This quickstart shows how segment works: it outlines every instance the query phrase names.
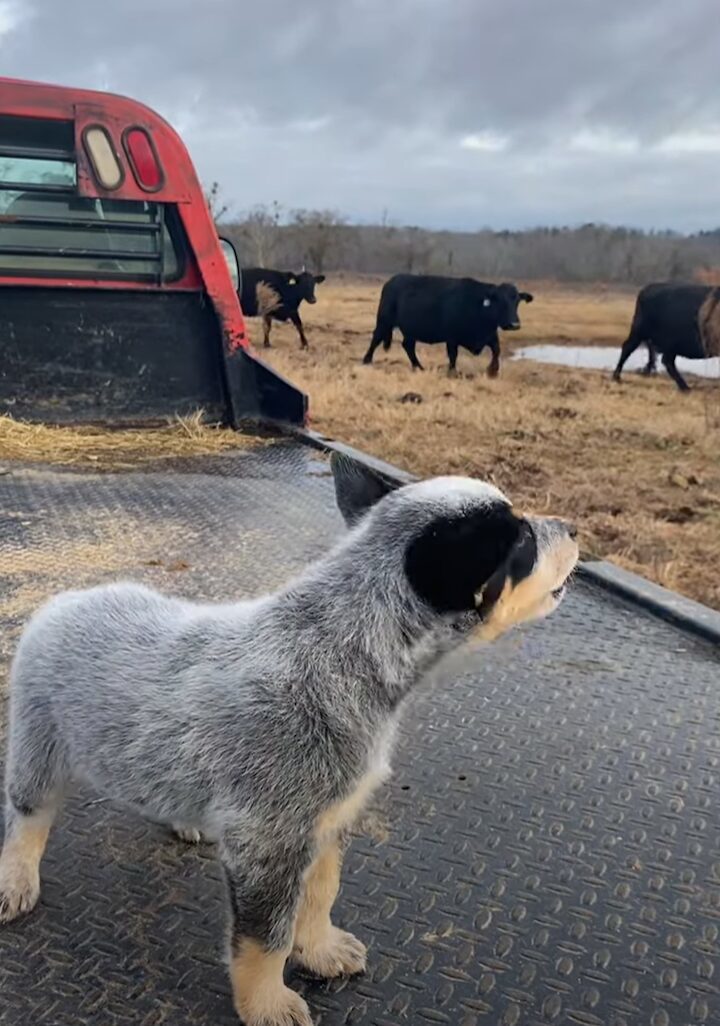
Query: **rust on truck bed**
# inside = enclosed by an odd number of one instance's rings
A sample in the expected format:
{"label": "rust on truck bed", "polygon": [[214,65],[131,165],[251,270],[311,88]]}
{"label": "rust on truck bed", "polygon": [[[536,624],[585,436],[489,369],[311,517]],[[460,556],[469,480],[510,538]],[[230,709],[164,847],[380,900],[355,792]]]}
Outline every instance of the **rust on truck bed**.
{"label": "rust on truck bed", "polygon": [[[718,650],[585,583],[578,583],[556,616],[475,653],[460,676],[418,699],[407,721],[386,797],[388,840],[357,836],[348,855],[336,917],[370,945],[367,976],[332,983],[295,979],[323,1026],[422,1024],[509,1026],[676,1026],[717,1021],[720,1010],[720,816],[716,799],[720,769],[720,695]],[[128,576],[188,597],[225,601],[273,588],[325,549],[342,530],[325,457],[295,442],[277,441],[245,450],[176,459],[171,474],[158,465],[102,475],[44,466],[8,464],[0,478],[0,625],[4,660],[29,610],[53,590]],[[158,828],[82,791],[71,798],[50,840],[39,907],[26,919],[0,929],[0,1023],[4,1026],[180,1026],[236,1026],[223,959],[223,884],[211,850],[185,847]]]}

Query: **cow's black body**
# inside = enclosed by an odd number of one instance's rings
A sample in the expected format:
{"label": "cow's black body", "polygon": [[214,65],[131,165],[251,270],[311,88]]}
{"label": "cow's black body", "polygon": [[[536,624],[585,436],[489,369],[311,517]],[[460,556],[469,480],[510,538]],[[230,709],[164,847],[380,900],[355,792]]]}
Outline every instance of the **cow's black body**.
{"label": "cow's black body", "polygon": [[688,385],[675,366],[676,358],[703,359],[708,355],[703,340],[701,328],[701,312],[705,304],[718,290],[708,286],[689,284],[655,283],[643,287],[638,294],[634,316],[629,335],[622,348],[613,379],[619,382],[624,364],[633,352],[644,343],[649,349],[649,362],[642,373],[648,374],[654,372],[658,353],[666,369],[681,391],[688,391]]}
{"label": "cow's black body", "polygon": [[[315,286],[325,280],[325,275],[314,275],[306,271],[297,273],[261,268],[243,268],[240,301],[244,316],[252,317],[259,316],[263,318],[264,336],[264,347],[270,347],[270,329],[272,320],[291,321],[298,332],[302,349],[308,346],[298,308],[303,300],[313,305],[316,301]],[[273,302],[270,298],[273,293],[276,298]]]}
{"label": "cow's black body", "polygon": [[382,289],[374,334],[363,362],[369,364],[378,346],[382,343],[385,350],[390,348],[394,328],[398,328],[403,336],[403,346],[414,369],[423,369],[415,353],[416,342],[432,344],[446,343],[450,372],[455,370],[458,352],[460,346],[477,356],[486,346],[491,349],[492,357],[488,370],[489,376],[496,376],[499,369],[499,346],[498,329],[517,330],[520,326],[517,308],[520,300],[533,301],[530,293],[521,293],[511,284],[494,285],[469,278],[457,278],[427,275],[398,274],[389,279]]}

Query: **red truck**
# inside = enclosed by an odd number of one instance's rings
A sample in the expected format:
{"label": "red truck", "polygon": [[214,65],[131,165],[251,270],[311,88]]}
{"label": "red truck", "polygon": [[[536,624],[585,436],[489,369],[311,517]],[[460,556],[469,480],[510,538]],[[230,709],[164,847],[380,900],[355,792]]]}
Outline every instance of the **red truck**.
{"label": "red truck", "polygon": [[[720,1023],[720,615],[604,562],[589,562],[558,615],[541,627],[471,655],[458,673],[409,709],[392,781],[366,826],[371,838],[355,837],[346,854],[338,916],[371,947],[367,975],[333,983],[294,979],[323,1026],[571,1026],[678,1026]],[[0,469],[0,764],[4,755],[7,660],[26,619],[50,594],[126,577],[199,601],[222,601],[272,590],[342,536],[325,450],[339,447],[305,430],[306,397],[251,353],[238,300],[236,256],[218,237],[186,149],[168,124],[139,104],[116,97],[0,79],[0,411],[38,420],[149,423],[202,407],[209,419],[240,428],[270,420],[283,429],[253,440],[251,430],[228,451],[105,470],[4,457]],[[0,1023],[4,1026],[238,1026],[220,946],[225,884],[209,853],[179,845],[166,831],[81,787],[69,796],[43,864],[43,897],[31,917],[0,926]],[[494,465],[492,437],[469,440],[482,464]],[[402,484],[397,471],[375,461],[375,469]]]}
{"label": "red truck", "polygon": [[0,412],[52,422],[89,421],[148,423],[201,408],[208,419],[238,427],[245,420],[282,422],[303,426],[307,415],[307,397],[257,358],[249,346],[238,297],[239,265],[232,243],[219,238],[189,154],[175,130],[153,111],[130,98],[0,78]]}

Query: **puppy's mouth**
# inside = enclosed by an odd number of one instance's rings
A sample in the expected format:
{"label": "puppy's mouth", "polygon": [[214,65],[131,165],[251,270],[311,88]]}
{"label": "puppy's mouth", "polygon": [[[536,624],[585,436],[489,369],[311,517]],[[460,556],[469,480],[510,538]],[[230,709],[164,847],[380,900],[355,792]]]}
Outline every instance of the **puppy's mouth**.
{"label": "puppy's mouth", "polygon": [[568,585],[573,574],[572,570],[557,588],[553,589],[550,594],[554,602],[559,605],[566,593]]}

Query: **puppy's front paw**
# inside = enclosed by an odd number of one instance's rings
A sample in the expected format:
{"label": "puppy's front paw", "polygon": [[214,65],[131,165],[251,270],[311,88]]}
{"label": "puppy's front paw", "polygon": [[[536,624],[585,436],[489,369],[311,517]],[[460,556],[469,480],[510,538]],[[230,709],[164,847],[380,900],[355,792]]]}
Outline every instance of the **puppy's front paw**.
{"label": "puppy's front paw", "polygon": [[19,861],[9,860],[5,866],[0,860],[0,923],[8,923],[20,916],[29,912],[34,908],[38,901],[40,892],[39,877],[38,873],[23,865]]}
{"label": "puppy's front paw", "polygon": [[257,993],[245,1001],[236,1004],[236,1010],[245,1026],[314,1026],[307,1004],[299,995],[288,987],[283,986],[270,992]]}
{"label": "puppy's front paw", "polygon": [[197,828],[185,826],[181,824],[173,824],[172,830],[175,836],[186,843],[195,845],[203,843],[207,843],[207,839]]}
{"label": "puppy's front paw", "polygon": [[365,945],[354,936],[333,926],[324,937],[310,944],[298,945],[293,952],[293,958],[302,967],[313,974],[328,979],[343,976],[350,976],[365,972],[368,953]]}

